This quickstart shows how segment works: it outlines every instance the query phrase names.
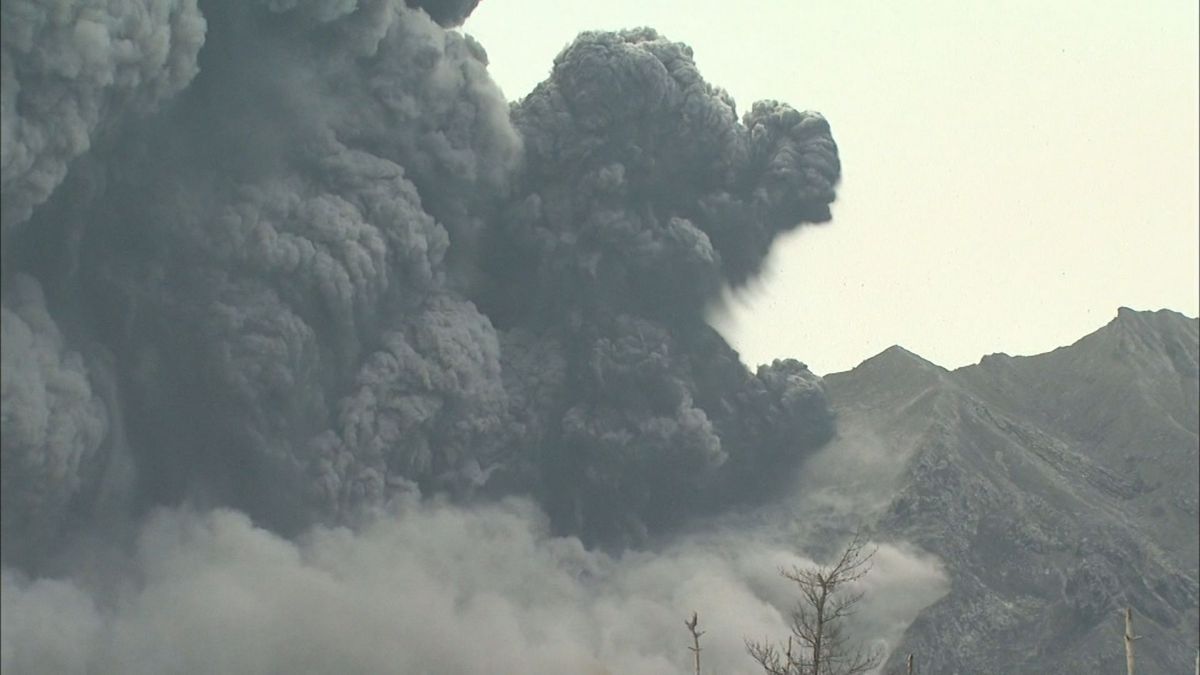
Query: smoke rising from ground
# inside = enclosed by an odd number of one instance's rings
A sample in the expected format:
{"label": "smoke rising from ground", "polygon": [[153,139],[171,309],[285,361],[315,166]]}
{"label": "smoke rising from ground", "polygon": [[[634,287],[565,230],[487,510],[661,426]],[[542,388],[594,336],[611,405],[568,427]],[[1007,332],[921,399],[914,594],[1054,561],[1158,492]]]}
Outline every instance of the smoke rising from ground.
{"label": "smoke rising from ground", "polygon": [[[752,535],[727,531],[679,541],[655,552],[627,552],[618,558],[585,549],[577,539],[550,537],[546,519],[527,501],[510,501],[476,509],[414,503],[357,531],[319,528],[291,542],[252,525],[244,515],[231,511],[165,510],[148,519],[127,569],[136,569],[137,579],[109,580],[107,594],[88,590],[87,582],[32,580],[4,572],[2,668],[8,673],[50,668],[56,672],[189,673],[351,673],[418,672],[624,673],[652,675],[690,672],[683,618],[693,610],[701,613],[705,672],[752,673],[753,662],[744,654],[743,637],[783,636],[794,593],[774,572],[780,566],[806,563],[761,527]],[[904,549],[886,545],[880,548],[872,577],[869,634],[893,644],[918,610],[941,595],[947,586],[935,562]]]}

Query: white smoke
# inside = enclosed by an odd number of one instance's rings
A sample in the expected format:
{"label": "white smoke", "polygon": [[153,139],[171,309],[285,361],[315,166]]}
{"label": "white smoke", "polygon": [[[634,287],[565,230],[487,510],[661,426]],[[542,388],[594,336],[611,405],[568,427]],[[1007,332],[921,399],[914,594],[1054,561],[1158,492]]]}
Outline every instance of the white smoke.
{"label": "white smoke", "polygon": [[[135,553],[115,579],[29,580],[10,570],[3,574],[3,672],[232,673],[619,673],[653,675],[690,672],[689,637],[681,622],[696,610],[701,620],[704,671],[735,674],[755,672],[757,666],[744,652],[743,639],[781,638],[795,595],[776,569],[810,562],[793,553],[772,526],[685,537],[654,552],[629,552],[616,556],[586,550],[577,539],[550,536],[544,514],[525,499],[472,508],[410,501],[358,528],[315,528],[292,542],[254,526],[246,516],[234,511],[162,510],[143,525]],[[859,626],[862,636],[892,645],[919,610],[945,593],[946,581],[937,564],[918,552],[886,544],[878,549]]]}

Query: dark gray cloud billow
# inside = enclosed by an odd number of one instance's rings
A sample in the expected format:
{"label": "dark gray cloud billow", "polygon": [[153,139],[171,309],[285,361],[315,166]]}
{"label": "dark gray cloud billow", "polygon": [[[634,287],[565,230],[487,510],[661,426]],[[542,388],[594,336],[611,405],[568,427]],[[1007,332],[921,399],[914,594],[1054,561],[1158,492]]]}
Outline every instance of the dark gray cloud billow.
{"label": "dark gray cloud billow", "polygon": [[122,114],[146,113],[187,85],[195,74],[197,54],[204,41],[206,23],[194,0],[158,0],[148,3],[131,0],[79,0],[51,3],[28,0],[7,0],[0,11],[0,182],[3,190],[0,225],[5,233],[30,217],[33,208],[44,202],[62,181],[71,162],[90,148],[96,134],[115,124]]}
{"label": "dark gray cloud billow", "polygon": [[[549,78],[513,108],[512,118],[525,143],[524,163],[507,204],[485,236],[484,280],[475,291],[483,309],[502,330],[541,331],[541,348],[570,355],[555,403],[559,410],[524,448],[537,452],[553,512],[568,530],[644,536],[646,528],[664,527],[713,502],[713,494],[734,497],[775,466],[825,440],[831,428],[820,381],[798,362],[780,363],[751,375],[702,315],[724,284],[739,284],[757,272],[775,236],[802,223],[826,221],[841,167],[825,119],[772,102],[759,103],[740,121],[728,94],[701,79],[689,48],[645,29],[582,35],[557,58]],[[529,372],[515,365],[509,377],[543,380],[536,366]]]}
{"label": "dark gray cloud billow", "polygon": [[[637,544],[700,513],[758,494],[833,431],[821,381],[797,361],[781,361],[751,373],[703,317],[723,287],[756,275],[775,236],[803,223],[828,221],[840,167],[825,119],[775,102],[757,102],[739,119],[732,98],[700,77],[689,48],[648,30],[583,34],[559,56],[547,81],[511,107],[488,77],[484,48],[456,30],[475,3],[320,0],[164,2],[136,11],[132,3],[5,4],[5,237],[4,304],[5,542],[27,542],[66,528],[84,529],[100,485],[118,486],[133,518],[154,506],[234,507],[285,536],[317,523],[349,523],[402,494],[530,494],[546,508],[556,531],[611,545]],[[115,454],[133,462],[133,480],[112,481]]]}
{"label": "dark gray cloud billow", "polygon": [[775,236],[802,223],[828,221],[840,167],[828,124],[819,114],[797,111],[777,102],[759,102],[739,121],[730,96],[701,79],[688,46],[670,41],[648,29],[615,33],[584,33],[557,58],[550,77],[514,108],[513,120],[526,142],[526,170],[512,208],[500,232],[531,260],[507,272],[536,271],[526,291],[546,305],[613,306],[663,316],[695,311],[718,293],[721,283],[741,283],[758,270]]}
{"label": "dark gray cloud billow", "polygon": [[62,335],[47,310],[40,285],[29,277],[17,275],[5,284],[0,329],[0,367],[3,373],[0,383],[0,420],[4,428],[0,440],[0,472],[3,498],[2,523],[4,559],[22,561],[50,544],[73,499],[78,496],[88,478],[99,474],[99,451],[109,431],[108,409],[93,384],[94,372],[90,372],[81,353],[66,348]]}
{"label": "dark gray cloud billow", "polygon": [[479,3],[481,0],[405,0],[410,7],[418,7],[424,10],[434,21],[444,26],[453,26],[461,24]]}
{"label": "dark gray cloud billow", "polygon": [[[467,247],[481,226],[473,204],[499,198],[521,145],[507,118],[507,105],[486,76],[481,52],[469,39],[440,29],[421,12],[385,5],[376,16],[321,14],[322,4],[228,8],[212,22],[249,35],[203,63],[204,71],[177,106],[128,142],[127,158],[111,168],[103,209],[112,220],[89,226],[82,267],[100,307],[137,307],[120,324],[92,317],[121,360],[145,365],[128,382],[131,438],[151,503],[183,496],[239,506],[285,530],[317,518],[340,519],[357,507],[381,503],[391,492],[489,458],[505,406],[496,332],[463,293],[448,260],[453,240]],[[252,42],[249,33],[281,22],[297,31]]]}
{"label": "dark gray cloud billow", "polygon": [[[822,381],[797,360],[777,361],[751,372],[703,316],[724,288],[753,278],[780,232],[828,219],[840,168],[829,126],[820,115],[762,101],[740,118],[729,95],[701,79],[689,48],[648,30],[583,34],[558,57],[548,80],[511,106],[488,76],[484,47],[456,30],[476,4],[473,0],[156,0],[152,2],[6,0],[3,11],[3,495],[3,614],[0,657],[5,672],[576,672],[662,673],[678,670],[684,613],[698,607],[709,622],[712,667],[746,673],[742,638],[780,632],[790,596],[773,574],[777,565],[796,561],[778,521],[666,539],[689,520],[785,488],[799,459],[829,440],[834,428]],[[944,591],[937,565],[902,547],[884,547],[880,572],[923,589],[870,614],[865,632],[892,641],[916,611]]]}

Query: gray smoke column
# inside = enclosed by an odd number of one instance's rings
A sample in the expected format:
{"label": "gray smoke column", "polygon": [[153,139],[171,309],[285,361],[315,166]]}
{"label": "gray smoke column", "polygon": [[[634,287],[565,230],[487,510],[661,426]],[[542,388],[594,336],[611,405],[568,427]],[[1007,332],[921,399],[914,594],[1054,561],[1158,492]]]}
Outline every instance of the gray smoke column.
{"label": "gray smoke column", "polygon": [[775,102],[759,102],[739,121],[731,97],[701,79],[688,47],[644,29],[614,33],[584,33],[557,58],[549,79],[513,108],[513,120],[525,141],[525,163],[509,203],[488,233],[487,283],[478,293],[485,311],[502,330],[539,333],[539,339],[514,341],[506,355],[511,380],[530,379],[546,384],[537,362],[512,353],[525,347],[567,356],[565,372],[545,399],[555,412],[524,446],[535,450],[553,512],[565,529],[634,535],[675,522],[714,499],[762,489],[765,478],[826,437],[830,429],[821,382],[797,361],[777,362],[752,375],[738,362],[737,356],[703,320],[703,311],[725,284],[740,284],[756,273],[776,235],[800,224],[828,220],[840,167],[826,120]]}
{"label": "gray smoke column", "polygon": [[63,180],[73,162],[120,127],[122,119],[148,116],[188,84],[197,71],[197,56],[205,37],[206,23],[193,0],[40,2],[8,0],[0,7],[0,247],[3,264],[3,286],[0,328],[3,334],[2,415],[3,423],[0,462],[3,467],[3,544],[5,560],[33,560],[51,544],[76,499],[95,499],[112,426],[106,402],[95,387],[97,376],[111,389],[111,364],[107,358],[95,359],[107,351],[85,340],[88,350],[71,344],[48,305],[39,280],[20,271],[28,268],[29,256],[73,248],[78,239],[63,222],[52,224],[53,233],[31,235],[36,243],[24,246],[14,235]]}
{"label": "gray smoke column", "polygon": [[[731,98],[699,76],[689,48],[648,30],[583,34],[558,56],[548,80],[511,106],[488,77],[485,49],[458,30],[477,0],[154,0],[150,2],[4,0],[3,68],[2,472],[3,554],[0,665],[5,672],[674,672],[684,662],[680,621],[698,607],[712,631],[705,662],[725,672],[749,672],[741,639],[781,632],[792,597],[773,571],[795,561],[790,502],[739,523],[679,534],[686,521],[794,486],[790,470],[834,431],[822,381],[796,360],[776,361],[751,373],[703,317],[724,288],[753,278],[779,233],[828,219],[840,168],[829,126],[820,115],[762,101],[740,117]],[[916,612],[945,591],[941,570],[921,553],[884,545],[880,558],[881,597],[860,632],[892,642]]]}
{"label": "gray smoke column", "polygon": [[[285,537],[322,524],[349,524],[404,495],[445,493],[463,499],[528,493],[547,510],[554,532],[579,534],[586,544],[638,544],[696,514],[760,494],[833,431],[822,382],[798,361],[780,361],[751,373],[702,316],[723,287],[755,276],[776,236],[803,223],[828,221],[840,168],[828,125],[821,116],[762,101],[739,118],[731,97],[699,77],[689,48],[648,30],[583,34],[557,58],[549,79],[511,107],[488,77],[486,52],[471,37],[455,31],[476,3],[376,0],[213,0],[202,2],[4,4],[4,561],[36,570],[62,531],[88,532],[99,494],[116,497],[134,521],[154,506],[233,507]],[[117,480],[118,456],[133,462],[133,480]]]}

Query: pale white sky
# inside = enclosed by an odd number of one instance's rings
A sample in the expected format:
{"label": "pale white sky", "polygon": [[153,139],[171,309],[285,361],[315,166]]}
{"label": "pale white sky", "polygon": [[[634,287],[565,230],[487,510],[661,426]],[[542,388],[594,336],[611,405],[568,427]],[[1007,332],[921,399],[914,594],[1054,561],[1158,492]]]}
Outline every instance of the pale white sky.
{"label": "pale white sky", "polygon": [[844,174],[831,224],[803,229],[776,244],[766,276],[741,292],[714,322],[751,365],[781,357],[799,358],[820,374],[844,370],[896,343],[948,368],[971,363],[988,353],[1030,354],[1069,343],[1111,320],[1119,306],[1200,313],[1198,49],[1200,13],[1196,0],[1005,2],[948,0],[905,3],[794,0],[723,2],[692,0],[484,0],[463,28],[487,48],[493,75],[510,99],[520,98],[548,74],[553,58],[581,30],[652,26],[668,37],[691,45],[705,79],[730,91],[744,112],[757,99],[774,98],[828,117],[841,152]]}

